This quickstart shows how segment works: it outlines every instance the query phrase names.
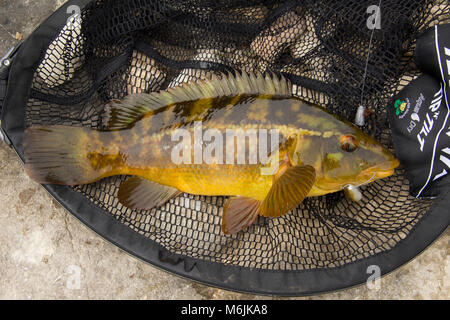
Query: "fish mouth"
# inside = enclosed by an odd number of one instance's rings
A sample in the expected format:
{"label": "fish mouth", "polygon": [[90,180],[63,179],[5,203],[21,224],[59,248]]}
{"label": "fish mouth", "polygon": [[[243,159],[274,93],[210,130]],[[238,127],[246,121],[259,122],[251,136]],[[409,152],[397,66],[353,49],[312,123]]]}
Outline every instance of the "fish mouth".
{"label": "fish mouth", "polygon": [[315,187],[318,189],[329,192],[331,189],[336,191],[341,190],[345,187],[349,185],[359,186],[367,184],[372,182],[375,180],[385,178],[390,176],[394,174],[395,169],[399,166],[400,163],[398,159],[394,158],[385,161],[374,166],[368,168],[360,172],[352,182],[346,182],[345,185],[341,185],[340,182],[332,183],[329,181],[322,182],[320,183],[316,183]]}
{"label": "fish mouth", "polygon": [[394,174],[394,170],[398,167],[400,163],[398,159],[394,158],[392,160],[388,160],[386,161],[366,169],[360,173],[360,176],[363,177],[367,176],[368,178],[373,177],[371,180],[379,179],[383,178],[388,177]]}

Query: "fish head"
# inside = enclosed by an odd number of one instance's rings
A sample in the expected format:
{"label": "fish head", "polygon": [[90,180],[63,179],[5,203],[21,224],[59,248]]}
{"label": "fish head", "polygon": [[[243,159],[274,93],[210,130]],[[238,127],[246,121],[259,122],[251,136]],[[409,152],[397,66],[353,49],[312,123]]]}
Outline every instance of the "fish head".
{"label": "fish head", "polygon": [[310,164],[316,168],[316,173],[317,181],[316,186],[324,190],[328,190],[325,193],[341,190],[348,185],[352,185],[356,186],[368,183],[378,179],[384,178],[394,174],[394,169],[399,166],[399,162],[392,153],[373,138],[365,133],[355,126],[351,124],[347,124],[346,126],[342,126],[339,131],[328,137],[322,137],[312,144],[316,147],[309,149],[309,157],[313,157],[314,161]]}

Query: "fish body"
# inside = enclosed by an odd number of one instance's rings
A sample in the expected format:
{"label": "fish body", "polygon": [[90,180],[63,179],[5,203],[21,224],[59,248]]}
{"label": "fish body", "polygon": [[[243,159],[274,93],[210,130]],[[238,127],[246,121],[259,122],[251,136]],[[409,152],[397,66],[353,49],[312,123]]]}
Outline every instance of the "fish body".
{"label": "fish body", "polygon": [[349,122],[341,120],[320,107],[309,104],[291,95],[289,82],[281,77],[244,74],[230,75],[149,95],[130,96],[109,106],[105,113],[106,130],[57,126],[28,128],[25,134],[26,169],[29,175],[38,182],[71,185],[90,183],[112,175],[134,175],[119,189],[119,201],[132,208],[144,209],[161,204],[181,192],[203,195],[219,195],[232,196],[225,206],[223,228],[226,233],[235,233],[252,223],[258,214],[274,217],[283,214],[297,206],[305,197],[316,196],[338,191],[349,185],[358,185],[391,175],[398,162],[389,151]]}

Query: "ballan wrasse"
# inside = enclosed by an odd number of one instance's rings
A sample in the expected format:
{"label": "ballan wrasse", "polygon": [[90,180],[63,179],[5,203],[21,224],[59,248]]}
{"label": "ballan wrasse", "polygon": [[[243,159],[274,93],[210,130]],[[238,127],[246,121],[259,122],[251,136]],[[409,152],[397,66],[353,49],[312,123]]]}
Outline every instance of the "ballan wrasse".
{"label": "ballan wrasse", "polygon": [[[392,175],[399,162],[387,149],[349,122],[339,119],[322,108],[312,105],[292,96],[290,81],[272,74],[237,73],[229,74],[183,85],[160,92],[128,96],[107,106],[104,115],[106,129],[98,130],[89,128],[62,126],[31,126],[25,131],[24,146],[27,174],[38,183],[70,185],[88,184],[112,175],[132,175],[119,187],[118,198],[124,206],[135,209],[150,209],[161,205],[182,192],[193,194],[213,196],[217,195],[230,196],[223,207],[222,231],[227,234],[235,233],[252,224],[258,216],[278,217],[294,209],[307,197],[318,196],[342,190],[347,186],[356,186]],[[270,149],[266,159],[259,157],[254,162],[236,163],[242,148],[246,148],[245,157],[252,158],[251,144],[264,145],[269,134],[247,137],[244,143],[222,141],[223,148],[212,148],[203,142],[204,151],[214,155],[214,161],[200,161],[195,147],[186,144],[180,149],[180,132],[196,135],[199,123],[204,131],[209,133],[209,141],[220,140],[218,134],[226,138],[227,130],[260,132],[264,130],[279,133],[277,151]],[[174,154],[180,154],[185,161],[174,161]],[[275,170],[268,175],[267,170]]]}

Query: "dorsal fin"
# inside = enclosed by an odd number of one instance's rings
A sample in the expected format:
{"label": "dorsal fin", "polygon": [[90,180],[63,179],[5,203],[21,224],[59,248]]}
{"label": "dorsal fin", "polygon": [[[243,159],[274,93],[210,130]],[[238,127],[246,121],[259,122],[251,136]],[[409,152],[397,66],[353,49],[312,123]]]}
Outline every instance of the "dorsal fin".
{"label": "dorsal fin", "polygon": [[292,92],[292,87],[288,80],[282,76],[279,78],[275,73],[268,73],[265,75],[258,73],[236,72],[236,76],[230,73],[223,74],[219,77],[214,75],[209,79],[192,82],[162,91],[147,94],[131,95],[126,97],[121,101],[116,100],[107,105],[103,114],[103,122],[106,130],[114,130],[127,128],[150,112],[177,103],[224,96],[251,95],[271,95],[279,97],[291,96]]}

